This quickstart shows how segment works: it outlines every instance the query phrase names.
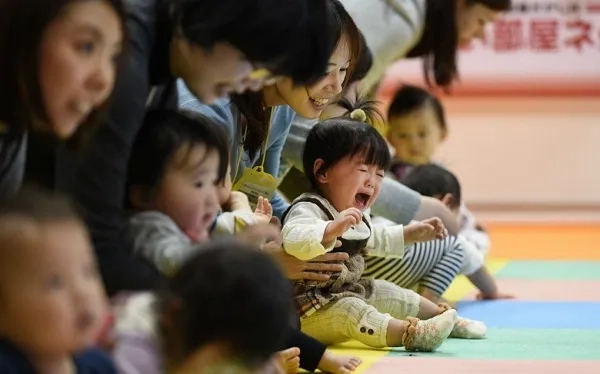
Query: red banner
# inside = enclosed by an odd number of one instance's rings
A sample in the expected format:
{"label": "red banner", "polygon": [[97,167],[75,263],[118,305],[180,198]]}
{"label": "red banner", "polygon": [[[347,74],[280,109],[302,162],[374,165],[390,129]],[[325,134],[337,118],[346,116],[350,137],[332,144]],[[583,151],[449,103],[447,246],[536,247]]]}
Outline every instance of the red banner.
{"label": "red banner", "polygon": [[[460,80],[453,89],[454,94],[476,95],[487,94],[566,95],[600,95],[600,0],[513,0],[512,10],[486,29],[484,40],[474,42],[459,53]],[[417,60],[403,60],[389,68],[387,76],[382,85],[382,94],[396,86],[400,81],[423,84],[421,63]]]}

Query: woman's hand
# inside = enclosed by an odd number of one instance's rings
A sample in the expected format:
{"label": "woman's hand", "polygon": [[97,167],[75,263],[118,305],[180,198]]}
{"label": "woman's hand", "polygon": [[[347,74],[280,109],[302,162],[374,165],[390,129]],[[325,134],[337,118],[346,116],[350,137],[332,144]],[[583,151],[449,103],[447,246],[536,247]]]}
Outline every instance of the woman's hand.
{"label": "woman's hand", "polygon": [[302,261],[284,252],[280,244],[275,242],[271,242],[263,245],[263,251],[270,254],[275,261],[280,265],[288,279],[293,280],[302,280],[327,281],[330,277],[332,273],[338,273],[342,271],[342,264],[331,262],[341,262],[347,260],[349,256],[347,253],[342,252],[328,253],[320,256],[308,261]]}
{"label": "woman's hand", "polygon": [[[288,279],[293,280],[302,280],[327,281],[330,277],[332,273],[338,273],[342,271],[342,265],[338,263],[348,260],[349,254],[342,252],[328,253],[307,261],[300,260],[286,253],[282,248],[282,242],[280,232],[280,228],[276,225],[276,220],[271,220],[275,222],[268,224],[259,224],[250,226],[241,232],[236,238],[246,243],[259,247],[266,253],[270,254],[279,265]],[[335,244],[339,246],[340,242]]]}

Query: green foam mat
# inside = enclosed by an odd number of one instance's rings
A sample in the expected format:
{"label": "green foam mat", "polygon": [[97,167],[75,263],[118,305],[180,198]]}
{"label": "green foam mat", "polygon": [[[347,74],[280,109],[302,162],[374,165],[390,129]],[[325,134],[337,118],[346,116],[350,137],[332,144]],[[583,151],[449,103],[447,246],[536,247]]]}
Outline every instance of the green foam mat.
{"label": "green foam mat", "polygon": [[510,261],[507,265],[494,275],[499,278],[524,279],[543,279],[566,280],[600,280],[600,261]]}
{"label": "green foam mat", "polygon": [[488,338],[483,340],[448,339],[435,353],[409,353],[402,348],[393,350],[389,353],[389,357],[396,357],[413,355],[425,357],[476,359],[525,360],[600,360],[600,330],[546,329],[501,329],[488,329]]}

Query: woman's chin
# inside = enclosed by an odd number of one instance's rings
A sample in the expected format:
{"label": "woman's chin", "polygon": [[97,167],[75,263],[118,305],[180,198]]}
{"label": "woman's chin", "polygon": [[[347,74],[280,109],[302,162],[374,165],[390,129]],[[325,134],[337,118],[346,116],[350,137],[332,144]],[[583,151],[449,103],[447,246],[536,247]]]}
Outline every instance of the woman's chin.
{"label": "woman's chin", "polygon": [[319,119],[320,116],[323,111],[324,110],[317,110],[311,106],[306,108],[305,108],[301,111],[297,111],[296,113],[300,116],[307,119]]}
{"label": "woman's chin", "polygon": [[49,130],[45,130],[45,132],[49,132],[56,139],[61,141],[66,140],[72,136],[73,136],[79,127],[79,122],[71,120],[72,121],[63,121],[58,124],[54,124]]}

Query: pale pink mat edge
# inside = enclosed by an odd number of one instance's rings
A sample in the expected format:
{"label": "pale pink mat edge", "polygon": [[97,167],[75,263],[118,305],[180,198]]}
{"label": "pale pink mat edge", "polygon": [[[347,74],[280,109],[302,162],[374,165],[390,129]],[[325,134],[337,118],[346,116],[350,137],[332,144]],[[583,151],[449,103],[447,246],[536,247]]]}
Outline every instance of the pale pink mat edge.
{"label": "pale pink mat edge", "polygon": [[446,358],[400,357],[386,357],[379,360],[364,373],[369,374],[383,374],[414,373],[425,374],[430,373],[437,374],[441,373],[448,374],[483,373],[487,374],[526,373],[563,374],[570,371],[580,374],[600,374],[600,361],[541,361],[519,360],[477,360]]}

